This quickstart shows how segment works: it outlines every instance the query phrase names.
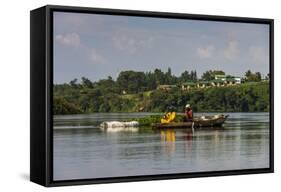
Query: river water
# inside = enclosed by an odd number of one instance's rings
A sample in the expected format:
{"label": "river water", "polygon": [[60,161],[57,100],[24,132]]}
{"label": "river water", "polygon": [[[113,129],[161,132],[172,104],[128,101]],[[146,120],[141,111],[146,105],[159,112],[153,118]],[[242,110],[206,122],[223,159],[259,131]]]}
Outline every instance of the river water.
{"label": "river water", "polygon": [[63,180],[96,178],[125,176],[146,175],[211,171],[263,168],[269,168],[269,113],[227,113],[230,115],[223,128],[213,128],[189,130],[153,130],[149,127],[140,129],[139,128],[113,129],[105,131],[100,129],[98,125],[103,121],[119,120],[150,115],[150,113],[99,113],[95,114],[71,115],[54,116],[54,143],[53,166],[54,164],[53,176],[54,180]]}

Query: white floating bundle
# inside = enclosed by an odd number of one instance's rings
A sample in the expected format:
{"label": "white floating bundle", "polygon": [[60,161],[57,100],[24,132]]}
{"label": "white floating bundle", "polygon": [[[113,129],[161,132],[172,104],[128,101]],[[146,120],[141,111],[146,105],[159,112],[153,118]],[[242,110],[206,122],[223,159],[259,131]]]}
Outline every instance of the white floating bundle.
{"label": "white floating bundle", "polygon": [[140,124],[136,121],[125,122],[115,121],[104,121],[106,122],[102,122],[100,125],[101,128],[121,128],[134,127],[138,127],[139,125]]}

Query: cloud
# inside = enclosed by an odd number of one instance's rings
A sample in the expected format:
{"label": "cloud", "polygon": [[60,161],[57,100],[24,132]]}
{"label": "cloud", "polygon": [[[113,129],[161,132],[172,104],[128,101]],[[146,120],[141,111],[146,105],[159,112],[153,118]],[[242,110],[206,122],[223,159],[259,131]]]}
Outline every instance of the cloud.
{"label": "cloud", "polygon": [[238,44],[237,41],[233,40],[231,41],[229,41],[226,48],[225,47],[224,53],[224,57],[230,60],[234,59],[238,54],[239,52]]}
{"label": "cloud", "polygon": [[92,14],[79,13],[59,12],[54,12],[54,31],[56,34],[67,33],[78,33],[81,37],[85,35],[90,35],[94,33],[100,32],[104,32],[104,28],[112,25],[108,24],[103,21],[106,20],[104,15]]}
{"label": "cloud", "polygon": [[154,40],[154,39],[147,31],[135,30],[131,30],[127,29],[125,30],[119,31],[113,35],[112,39],[114,47],[119,50],[129,52],[127,53],[133,54],[143,49],[147,48],[152,47],[152,43]]}
{"label": "cloud", "polygon": [[265,49],[261,47],[255,47],[253,46],[249,48],[249,54],[252,61],[258,64],[265,64],[269,62],[269,52],[267,51],[265,51]]}
{"label": "cloud", "polygon": [[96,64],[99,63],[105,63],[106,59],[99,53],[97,52],[95,48],[93,48],[81,43],[80,38],[80,36],[76,33],[68,33],[66,34],[60,34],[55,36],[55,40],[59,43],[63,45],[75,47],[79,47],[80,53],[81,51],[84,55],[84,57],[88,57],[88,59],[92,62]]}
{"label": "cloud", "polygon": [[80,36],[76,33],[68,33],[66,34],[59,34],[55,36],[55,39],[58,43],[69,46],[79,46],[81,44],[80,40]]}
{"label": "cloud", "polygon": [[100,63],[105,63],[106,61],[106,59],[94,49],[91,49],[89,52],[89,57],[91,61],[92,62],[102,64]]}
{"label": "cloud", "polygon": [[204,47],[201,47],[197,48],[197,55],[201,58],[209,58],[213,55],[215,48],[213,45],[208,45]]}

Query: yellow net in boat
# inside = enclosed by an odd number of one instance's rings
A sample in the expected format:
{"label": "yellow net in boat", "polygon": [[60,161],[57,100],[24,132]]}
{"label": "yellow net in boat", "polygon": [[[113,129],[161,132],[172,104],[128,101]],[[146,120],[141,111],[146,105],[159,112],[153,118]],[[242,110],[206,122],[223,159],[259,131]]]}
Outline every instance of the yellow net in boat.
{"label": "yellow net in boat", "polygon": [[176,112],[169,112],[165,114],[165,116],[161,119],[161,123],[169,123],[173,121],[174,120],[176,116]]}

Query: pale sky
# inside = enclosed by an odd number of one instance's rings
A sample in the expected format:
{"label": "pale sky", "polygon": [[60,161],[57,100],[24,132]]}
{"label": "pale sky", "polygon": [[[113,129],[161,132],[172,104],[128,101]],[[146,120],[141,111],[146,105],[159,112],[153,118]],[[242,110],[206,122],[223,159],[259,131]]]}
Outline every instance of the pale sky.
{"label": "pale sky", "polygon": [[54,83],[66,83],[75,78],[80,79],[83,75],[93,81],[111,76],[115,79],[120,71],[131,70],[148,72],[158,68],[165,72],[170,66],[174,75],[179,75],[186,70],[196,70],[199,76],[207,70],[222,70],[231,75],[240,76],[244,76],[245,71],[249,69],[255,72],[259,71],[264,77],[269,71],[269,25],[263,24],[256,24],[189,20],[155,18],[126,16],[116,16],[78,13],[54,12]]}

